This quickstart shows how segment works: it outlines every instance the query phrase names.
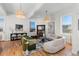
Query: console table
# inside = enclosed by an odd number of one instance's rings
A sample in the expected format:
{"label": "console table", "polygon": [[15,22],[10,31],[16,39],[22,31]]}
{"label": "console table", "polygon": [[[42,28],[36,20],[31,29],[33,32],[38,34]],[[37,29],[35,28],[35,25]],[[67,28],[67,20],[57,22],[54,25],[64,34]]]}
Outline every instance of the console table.
{"label": "console table", "polygon": [[27,33],[11,33],[10,36],[11,41],[18,40],[20,40],[23,35],[27,36]]}

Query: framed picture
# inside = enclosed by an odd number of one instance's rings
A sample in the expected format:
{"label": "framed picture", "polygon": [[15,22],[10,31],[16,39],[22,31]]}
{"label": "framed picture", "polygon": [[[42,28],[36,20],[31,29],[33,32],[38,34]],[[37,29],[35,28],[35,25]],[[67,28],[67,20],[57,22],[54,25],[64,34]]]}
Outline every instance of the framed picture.
{"label": "framed picture", "polygon": [[48,25],[48,29],[49,31],[47,32],[54,34],[55,34],[55,22],[49,22]]}
{"label": "framed picture", "polygon": [[16,24],[15,26],[15,30],[18,31],[23,31],[23,25],[20,24]]}
{"label": "framed picture", "polygon": [[35,32],[36,25],[34,21],[30,21],[30,32]]}

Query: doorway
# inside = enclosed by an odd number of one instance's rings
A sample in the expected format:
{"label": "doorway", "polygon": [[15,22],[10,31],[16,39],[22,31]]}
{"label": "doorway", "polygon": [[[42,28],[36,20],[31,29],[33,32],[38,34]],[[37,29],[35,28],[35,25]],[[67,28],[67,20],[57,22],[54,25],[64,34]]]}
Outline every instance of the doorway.
{"label": "doorway", "polygon": [[66,43],[72,44],[72,35],[71,37],[72,33],[72,16],[63,16],[62,19],[62,32],[65,38]]}

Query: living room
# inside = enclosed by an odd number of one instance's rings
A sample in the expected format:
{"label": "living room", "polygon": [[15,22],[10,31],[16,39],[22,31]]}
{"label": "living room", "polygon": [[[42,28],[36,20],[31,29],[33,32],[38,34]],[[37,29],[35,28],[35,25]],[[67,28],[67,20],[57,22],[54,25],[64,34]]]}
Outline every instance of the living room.
{"label": "living room", "polygon": [[[0,55],[3,56],[17,56],[15,55],[22,56],[55,56],[53,55],[58,56],[67,56],[78,55],[78,48],[77,46],[79,45],[78,43],[78,29],[77,31],[78,24],[76,19],[78,19],[78,17],[77,13],[79,9],[79,7],[78,9],[79,4],[67,3],[61,4],[63,3],[0,3]],[[62,31],[62,26],[63,16],[71,16],[72,18],[72,22],[71,27],[72,27],[71,31],[72,29],[71,36],[72,34],[71,39],[70,41],[70,36],[64,36],[64,35]],[[75,39],[76,37],[77,39]],[[67,9],[69,10],[66,10]]]}

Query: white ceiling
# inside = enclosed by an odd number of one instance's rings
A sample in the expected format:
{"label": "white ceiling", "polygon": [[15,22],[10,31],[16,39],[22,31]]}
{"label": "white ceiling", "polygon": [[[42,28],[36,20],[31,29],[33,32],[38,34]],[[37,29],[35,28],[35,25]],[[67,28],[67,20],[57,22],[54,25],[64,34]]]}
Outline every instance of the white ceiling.
{"label": "white ceiling", "polygon": [[[34,11],[34,10],[38,4],[36,3],[32,4],[34,3],[28,3],[24,4],[26,3],[21,4],[17,3],[4,3],[0,4],[0,5],[6,13],[8,15],[15,14],[18,9],[19,9],[23,10],[25,14],[29,14],[29,13]],[[21,5],[21,9],[20,7]]]}
{"label": "white ceiling", "polygon": [[36,11],[32,17],[36,17],[45,16],[46,13],[45,12],[46,9],[48,11],[48,15],[53,15],[59,13],[57,12],[61,12],[65,10],[70,10],[68,9],[75,8],[73,7],[77,4],[69,3],[70,4],[66,3],[50,3],[46,4],[43,4],[43,5],[40,9]]}
{"label": "white ceiling", "polygon": [[22,4],[16,3],[1,3],[0,5],[6,13],[7,15],[11,15],[16,13],[16,10],[20,9],[20,4],[21,6],[21,8],[25,13],[28,17],[33,17],[44,16],[45,14],[45,10],[48,10],[48,14],[50,15],[57,14],[55,13],[60,12],[67,9],[68,11],[69,7],[71,10],[71,7],[75,6],[77,4],[69,3],[44,3],[46,4],[38,3],[20,3]]}

